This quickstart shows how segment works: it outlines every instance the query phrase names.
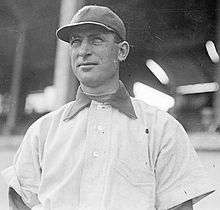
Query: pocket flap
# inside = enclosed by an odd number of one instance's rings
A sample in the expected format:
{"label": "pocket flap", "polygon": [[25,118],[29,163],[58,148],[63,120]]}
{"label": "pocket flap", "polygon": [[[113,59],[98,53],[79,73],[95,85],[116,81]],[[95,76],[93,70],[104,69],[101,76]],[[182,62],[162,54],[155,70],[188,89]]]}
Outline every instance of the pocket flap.
{"label": "pocket flap", "polygon": [[127,164],[127,163],[120,160],[117,160],[115,164],[115,168],[117,172],[131,183],[134,185],[147,185],[152,184],[152,174],[151,170],[147,167],[142,166],[140,167],[135,167],[137,166],[131,167]]}

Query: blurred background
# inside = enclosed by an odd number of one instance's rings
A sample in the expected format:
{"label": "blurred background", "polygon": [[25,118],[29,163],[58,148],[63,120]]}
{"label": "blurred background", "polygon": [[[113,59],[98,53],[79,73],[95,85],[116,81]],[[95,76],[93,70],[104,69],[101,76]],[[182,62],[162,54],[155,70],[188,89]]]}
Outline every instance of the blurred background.
{"label": "blurred background", "polygon": [[[39,117],[74,99],[78,83],[71,71],[68,53],[68,45],[56,39],[55,33],[58,27],[69,22],[73,14],[84,5],[93,4],[108,6],[118,14],[124,20],[128,33],[128,40],[131,46],[131,51],[126,62],[121,64],[121,78],[131,95],[141,99],[168,112],[181,122],[189,134],[190,138],[202,161],[217,188],[216,192],[196,205],[195,210],[215,210],[220,209],[220,117],[220,65],[219,61],[220,35],[220,3],[216,0],[185,0],[179,1],[171,0],[103,0],[0,0],[0,132],[0,170],[10,165],[14,154],[18,147],[27,128]],[[0,209],[8,210],[6,185],[0,176]]]}

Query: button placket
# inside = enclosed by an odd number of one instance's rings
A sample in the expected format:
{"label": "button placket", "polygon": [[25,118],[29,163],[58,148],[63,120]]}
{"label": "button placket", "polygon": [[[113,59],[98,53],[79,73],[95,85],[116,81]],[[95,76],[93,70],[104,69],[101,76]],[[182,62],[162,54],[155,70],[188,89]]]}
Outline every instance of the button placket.
{"label": "button placket", "polygon": [[98,104],[97,107],[98,110],[108,110],[109,109],[109,105],[102,103],[104,104]]}
{"label": "button placket", "polygon": [[[86,159],[87,163],[85,164],[86,168],[84,170],[84,180],[87,182],[84,187],[86,188],[90,188],[94,187],[96,190],[93,197],[100,201],[100,205],[102,205],[103,199],[103,193],[105,193],[106,177],[108,175],[109,155],[109,143],[110,139],[109,134],[110,125],[109,121],[111,120],[111,106],[95,102],[92,102],[90,109],[91,111],[90,119],[91,119],[89,130],[87,138],[87,149]],[[85,197],[85,202],[89,198]]]}
{"label": "button placket", "polygon": [[[93,100],[90,106],[89,113],[88,127],[86,139],[85,160],[83,171],[81,186],[80,203],[83,204],[88,203],[93,205],[97,207],[96,209],[100,209],[98,206],[102,205],[103,189],[105,184],[106,168],[107,153],[108,147],[107,147],[109,139],[107,135],[108,135],[109,120],[111,119],[111,106],[107,107],[107,106],[97,102]],[[101,202],[94,205],[94,200]],[[92,191],[93,193],[88,195],[87,191]]]}

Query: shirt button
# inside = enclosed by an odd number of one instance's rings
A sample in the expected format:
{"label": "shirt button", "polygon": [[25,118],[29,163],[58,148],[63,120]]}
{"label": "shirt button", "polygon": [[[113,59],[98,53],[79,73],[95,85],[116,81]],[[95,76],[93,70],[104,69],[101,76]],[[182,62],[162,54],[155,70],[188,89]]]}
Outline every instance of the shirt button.
{"label": "shirt button", "polygon": [[103,130],[103,127],[100,125],[98,125],[97,128],[100,132],[101,131]]}
{"label": "shirt button", "polygon": [[106,106],[102,104],[98,104],[97,107],[97,109],[105,109],[106,107]]}
{"label": "shirt button", "polygon": [[96,150],[95,152],[94,150],[93,155],[95,158],[99,157],[99,154]]}
{"label": "shirt button", "polygon": [[100,124],[98,127],[97,125],[97,129],[100,133],[104,134],[104,129]]}

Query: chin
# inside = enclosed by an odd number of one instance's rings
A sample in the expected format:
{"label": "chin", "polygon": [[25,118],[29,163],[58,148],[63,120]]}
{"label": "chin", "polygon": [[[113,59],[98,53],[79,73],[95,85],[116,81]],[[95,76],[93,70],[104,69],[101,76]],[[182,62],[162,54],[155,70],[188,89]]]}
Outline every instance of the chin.
{"label": "chin", "polygon": [[89,79],[84,79],[80,81],[84,86],[92,87],[96,87],[102,84],[99,79],[98,81],[97,78],[92,79],[90,78],[91,79],[87,78]]}
{"label": "chin", "polygon": [[78,77],[78,78],[80,82],[81,83],[85,86],[90,87],[92,87],[96,88],[94,87],[103,86],[101,85],[107,84],[114,79],[114,74],[103,75],[97,74],[85,74],[83,75],[80,76],[82,77]]}

